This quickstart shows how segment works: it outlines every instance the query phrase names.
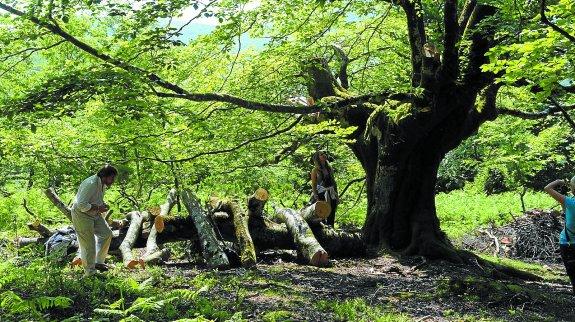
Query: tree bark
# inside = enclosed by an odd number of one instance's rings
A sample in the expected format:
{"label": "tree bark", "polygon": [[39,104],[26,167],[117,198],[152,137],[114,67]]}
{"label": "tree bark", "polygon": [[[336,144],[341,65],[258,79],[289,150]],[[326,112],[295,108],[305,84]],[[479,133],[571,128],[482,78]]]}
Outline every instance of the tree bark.
{"label": "tree bark", "polygon": [[262,188],[258,188],[254,194],[248,198],[248,203],[247,201],[248,209],[248,218],[263,217],[263,212],[265,204],[269,198],[269,194],[266,190]]}
{"label": "tree bark", "polygon": [[168,195],[166,202],[160,206],[160,211],[159,215],[154,218],[154,223],[151,227],[150,232],[147,239],[146,247],[146,251],[144,255],[144,260],[146,263],[150,263],[154,264],[161,263],[168,259],[170,254],[169,250],[164,250],[160,249],[157,243],[157,238],[158,232],[156,223],[160,221],[162,222],[161,228],[162,232],[164,228],[163,218],[168,215],[171,210],[176,203],[177,199],[176,196],[177,194],[176,189],[171,189]]}
{"label": "tree bark", "polygon": [[71,211],[71,209],[67,206],[61,200],[58,196],[53,188],[49,188],[44,191],[49,200],[71,221],[69,222],[72,222]]}
{"label": "tree bark", "polygon": [[29,223],[27,225],[30,230],[32,230],[37,231],[42,237],[49,238],[54,232],[52,231],[48,228],[38,221],[33,221],[35,222]]}
{"label": "tree bark", "polygon": [[210,201],[211,207],[214,211],[213,214],[219,214],[217,213],[225,212],[229,214],[229,216],[233,222],[235,235],[239,251],[240,259],[242,267],[250,268],[256,265],[256,257],[255,248],[248,226],[248,218],[245,211],[241,208],[237,202],[229,200],[221,200],[213,198]]}
{"label": "tree bark", "polygon": [[292,236],[293,240],[297,247],[298,252],[305,258],[307,262],[314,266],[326,266],[329,262],[329,258],[328,254],[318,242],[309,226],[306,222],[295,210],[287,208],[277,208],[276,212],[281,220],[286,224],[288,230]]}
{"label": "tree bark", "polygon": [[131,269],[136,267],[140,262],[139,260],[135,260],[132,253],[132,250],[140,233],[145,214],[141,214],[135,211],[129,214],[130,224],[128,229],[122,242],[119,247],[122,255],[124,266]]}
{"label": "tree bark", "polygon": [[208,267],[222,269],[228,268],[230,264],[227,256],[215,233],[214,228],[210,222],[207,213],[203,210],[195,196],[187,190],[182,191],[182,198],[185,206],[188,211],[196,229],[199,238],[203,256],[208,266]]}
{"label": "tree bark", "polygon": [[329,215],[331,211],[331,207],[329,203],[324,201],[317,201],[317,202],[304,208],[300,211],[300,215],[309,223],[316,223],[326,219]]}
{"label": "tree bark", "polygon": [[177,190],[174,188],[169,191],[166,203],[160,206],[160,211],[159,215],[154,217],[154,225],[157,232],[160,233],[164,230],[164,221],[166,220],[169,213],[173,207],[177,202],[178,199]]}

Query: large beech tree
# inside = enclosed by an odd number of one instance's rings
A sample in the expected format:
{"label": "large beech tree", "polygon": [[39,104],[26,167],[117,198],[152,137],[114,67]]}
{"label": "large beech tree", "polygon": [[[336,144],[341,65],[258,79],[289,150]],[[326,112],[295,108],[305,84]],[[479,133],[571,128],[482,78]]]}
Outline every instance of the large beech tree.
{"label": "large beech tree", "polygon": [[[137,56],[129,60],[105,51],[111,44],[99,44],[87,37],[77,37],[64,26],[72,13],[97,7],[104,16],[123,16],[131,7],[103,6],[97,1],[74,1],[25,4],[1,1],[0,8],[18,21],[34,25],[39,30],[58,39],[51,45],[36,50],[45,50],[65,42],[96,59],[98,64],[117,70],[138,82],[141,90],[160,99],[202,102],[222,102],[257,111],[297,114],[322,114],[323,118],[337,120],[341,126],[349,127],[353,130],[347,134],[350,147],[365,171],[367,191],[367,215],[363,230],[365,240],[372,245],[435,258],[445,258],[455,261],[462,259],[441,230],[435,208],[434,191],[439,164],[447,153],[476,131],[483,122],[494,118],[500,113],[515,113],[497,108],[496,99],[500,85],[495,82],[495,74],[481,70],[487,61],[486,54],[493,45],[498,26],[496,4],[472,0],[464,1],[448,0],[427,4],[427,11],[422,0],[387,1],[389,9],[381,13],[382,22],[392,9],[395,16],[403,19],[411,70],[403,86],[391,88],[371,86],[364,93],[352,88],[353,76],[349,69],[353,57],[337,45],[333,47],[333,60],[339,62],[335,70],[325,56],[308,58],[300,64],[302,74],[291,77],[290,84],[301,84],[315,103],[307,105],[272,103],[219,92],[194,92],[177,80],[166,78],[148,63],[138,64]],[[89,91],[106,91],[106,82],[78,80],[56,91],[28,96],[12,113],[32,112],[37,104],[51,98],[64,100],[76,92]],[[151,3],[132,17],[134,28],[154,20],[174,16],[183,9],[198,2],[180,1],[166,1],[155,4]],[[334,21],[344,14],[352,3],[318,3],[318,12],[335,5],[342,9],[334,12]],[[174,30],[157,28],[151,34],[156,43],[171,44],[167,35]],[[223,20],[234,16],[224,11],[206,12]],[[258,24],[257,19],[264,20],[260,26],[266,27],[266,16],[259,16],[252,24]],[[309,15],[296,30],[305,24],[314,13],[316,8]],[[326,31],[335,23],[328,20]],[[149,50],[162,50],[160,45]],[[123,86],[129,88],[129,82],[124,81]]]}

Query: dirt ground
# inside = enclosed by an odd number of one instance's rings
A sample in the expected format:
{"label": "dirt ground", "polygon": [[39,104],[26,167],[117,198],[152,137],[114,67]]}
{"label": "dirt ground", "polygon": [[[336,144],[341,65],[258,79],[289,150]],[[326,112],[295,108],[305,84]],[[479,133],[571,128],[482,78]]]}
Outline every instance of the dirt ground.
{"label": "dirt ground", "polygon": [[[371,320],[382,312],[401,313],[416,321],[452,321],[457,320],[484,321],[575,321],[575,297],[570,293],[571,289],[562,266],[553,264],[545,268],[556,276],[543,281],[499,280],[492,278],[490,273],[478,265],[459,265],[443,262],[426,262],[419,258],[398,259],[388,256],[360,259],[332,260],[333,267],[317,268],[286,261],[279,256],[270,256],[252,270],[236,269],[212,273],[219,283],[206,295],[215,300],[227,299],[229,303],[234,303],[228,309],[242,311],[243,317],[252,320],[324,321],[343,320]],[[191,278],[206,271],[200,267],[180,264],[165,267],[167,275]],[[345,309],[356,311],[350,316]],[[353,306],[348,303],[359,303],[364,306]],[[371,309],[378,311],[369,313]]]}

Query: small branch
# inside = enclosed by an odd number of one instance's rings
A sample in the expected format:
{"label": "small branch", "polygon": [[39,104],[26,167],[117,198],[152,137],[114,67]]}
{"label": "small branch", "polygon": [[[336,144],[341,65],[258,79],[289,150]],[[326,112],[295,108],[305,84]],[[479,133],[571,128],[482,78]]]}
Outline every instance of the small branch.
{"label": "small branch", "polygon": [[[556,116],[562,111],[555,107],[551,107],[553,108],[548,108],[542,111],[536,112],[527,112],[523,111],[504,108],[498,108],[496,113],[503,115],[508,115],[525,119],[531,119],[533,120],[543,118],[550,116]],[[575,109],[575,105],[564,107],[566,111]]]}
{"label": "small branch", "polygon": [[562,35],[572,42],[575,43],[575,36],[574,36],[570,34],[566,31],[550,21],[549,20],[546,15],[546,0],[541,0],[540,12],[541,18],[541,22],[550,27],[554,30]]}
{"label": "small branch", "polygon": [[326,28],[325,28],[320,32],[315,35],[314,36],[310,41],[310,43],[314,43],[320,38],[328,32],[332,27],[346,12],[346,11],[353,2],[354,1],[348,1],[344,7],[340,10],[330,22]]}
{"label": "small branch", "polygon": [[44,191],[49,200],[70,220],[70,223],[72,221],[71,212],[70,208],[65,205],[58,196],[53,188],[49,188]]}
{"label": "small branch", "polygon": [[43,47],[35,47],[27,48],[11,54],[5,56],[0,58],[0,61],[5,61],[8,59],[18,55],[26,53],[26,55],[24,59],[28,57],[34,53],[38,51],[50,49],[63,43],[66,42],[64,39],[53,44]]}
{"label": "small branch", "polygon": [[31,211],[27,206],[27,202],[26,199],[23,199],[22,205],[27,213],[29,214],[34,218],[38,218],[36,214]]}
{"label": "small branch", "polygon": [[11,71],[13,71],[16,66],[28,58],[34,53],[41,50],[47,50],[57,46],[65,42],[65,40],[63,40],[50,45],[45,47],[33,48],[29,48],[20,52],[5,56],[0,60],[4,61],[10,58],[11,57],[15,56],[28,50],[32,50],[30,52],[25,55],[19,60],[7,68],[4,72],[0,73],[0,77],[4,76],[6,74]]}
{"label": "small branch", "polygon": [[[259,137],[249,139],[233,147],[225,149],[212,151],[202,152],[196,154],[190,157],[186,158],[170,160],[164,160],[152,159],[154,160],[167,163],[170,162],[176,162],[178,163],[191,161],[198,158],[203,156],[210,155],[232,152],[241,148],[251,143],[270,138],[289,131],[293,128],[303,119],[304,115],[300,115],[295,121],[285,128],[279,130],[269,134]],[[142,157],[142,159],[149,159],[151,158]]]}
{"label": "small branch", "polygon": [[357,178],[349,181],[343,189],[341,193],[339,194],[339,198],[343,198],[342,197],[351,185],[355,183],[364,181],[366,178],[365,176],[361,178]]}
{"label": "small branch", "polygon": [[561,106],[554,98],[550,96],[548,99],[557,109],[559,109],[562,114],[571,127],[571,128],[575,130],[575,123],[566,110],[566,109]]}

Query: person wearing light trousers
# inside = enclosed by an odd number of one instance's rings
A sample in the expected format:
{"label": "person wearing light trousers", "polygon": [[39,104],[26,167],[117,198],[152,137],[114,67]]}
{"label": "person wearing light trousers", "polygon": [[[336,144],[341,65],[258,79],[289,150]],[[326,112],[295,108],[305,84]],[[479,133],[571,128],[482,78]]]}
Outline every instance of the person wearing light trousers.
{"label": "person wearing light trousers", "polygon": [[105,189],[113,184],[118,171],[112,165],[105,165],[97,173],[85,179],[80,185],[71,209],[73,226],[76,231],[80,249],[80,254],[86,277],[95,274],[97,270],[103,271],[107,271],[108,267],[105,263],[105,261],[112,238],[112,232],[102,214],[108,211],[109,207],[105,204],[103,200]]}

